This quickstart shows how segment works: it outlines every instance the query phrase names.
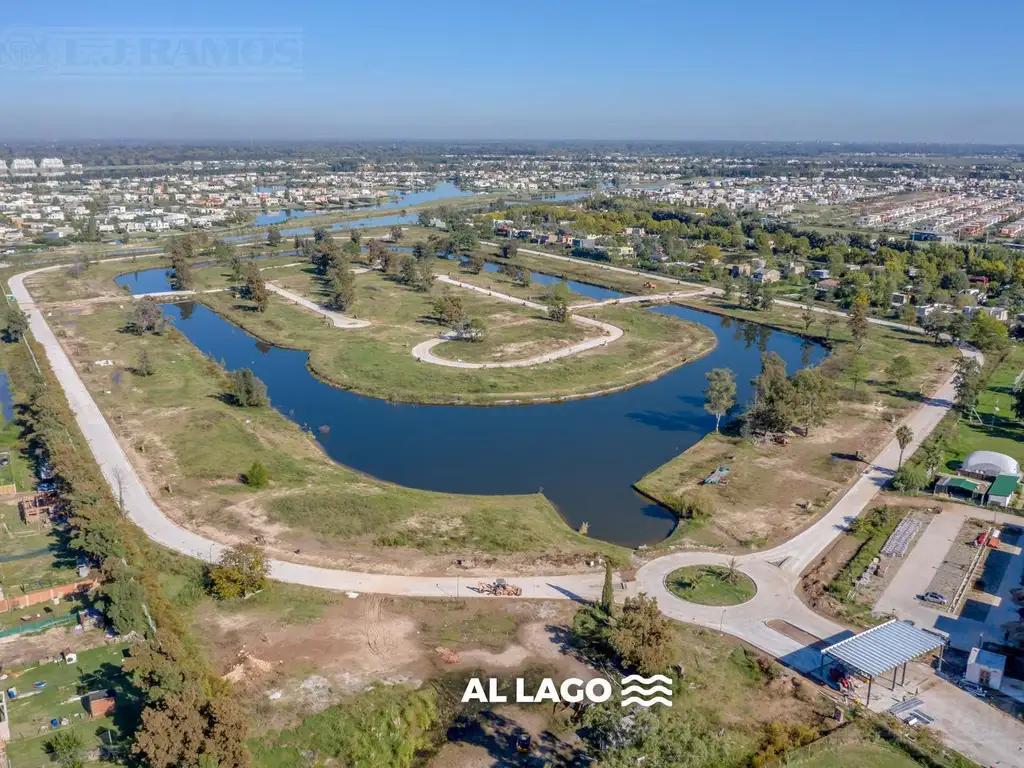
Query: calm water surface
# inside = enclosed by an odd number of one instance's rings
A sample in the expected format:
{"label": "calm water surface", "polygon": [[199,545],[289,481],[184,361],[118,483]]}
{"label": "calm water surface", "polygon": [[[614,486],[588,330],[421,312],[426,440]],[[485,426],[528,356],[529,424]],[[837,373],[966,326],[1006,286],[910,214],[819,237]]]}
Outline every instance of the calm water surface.
{"label": "calm water surface", "polygon": [[[675,525],[671,514],[631,490],[631,483],[688,448],[714,427],[714,419],[702,409],[706,372],[715,367],[729,367],[737,374],[738,402],[745,405],[751,394],[750,380],[759,373],[761,352],[776,351],[792,370],[822,361],[826,351],[795,336],[755,325],[675,306],[648,309],[705,325],[716,334],[718,345],[712,353],[649,383],[605,397],[563,403],[505,407],[429,406],[390,403],[337,389],[319,381],[306,370],[307,352],[280,349],[259,341],[202,305],[186,304],[167,305],[165,310],[178,327],[199,349],[232,370],[249,366],[266,384],[273,406],[287,417],[310,429],[332,459],[382,479],[417,488],[460,493],[505,494],[544,492],[573,527],[589,521],[591,536],[633,546],[662,539]],[[573,291],[599,299],[624,295],[581,283],[572,283]],[[133,286],[146,284],[146,273],[137,273]],[[558,278],[533,272],[536,282]]]}

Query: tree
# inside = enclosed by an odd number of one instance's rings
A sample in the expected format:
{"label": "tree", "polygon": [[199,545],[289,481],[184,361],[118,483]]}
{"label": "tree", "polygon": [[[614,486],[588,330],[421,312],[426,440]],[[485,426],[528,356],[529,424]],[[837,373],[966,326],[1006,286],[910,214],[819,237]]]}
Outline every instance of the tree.
{"label": "tree", "polygon": [[912,492],[920,490],[928,484],[928,479],[923,468],[912,464],[901,466],[894,474],[892,480],[892,485],[895,490],[902,492]]}
{"label": "tree", "polygon": [[133,370],[134,373],[139,376],[146,377],[150,376],[155,372],[146,347],[143,347],[140,352],[137,362]]}
{"label": "tree", "polygon": [[486,335],[486,326],[482,320],[475,319],[465,319],[455,325],[453,329],[458,340],[467,340],[473,342],[478,342],[483,341]]}
{"label": "tree", "polygon": [[774,293],[766,287],[762,288],[760,301],[758,307],[761,311],[770,312],[774,306],[775,300]]}
{"label": "tree", "polygon": [[825,329],[826,336],[826,340],[830,340],[831,332],[833,328],[839,321],[839,316],[830,312],[826,312],[822,318],[822,323]]}
{"label": "tree", "polygon": [[846,372],[849,377],[855,392],[861,382],[862,383],[866,377],[869,370],[868,364],[864,357],[859,353],[855,353],[850,359],[846,368]]}
{"label": "tree", "polygon": [[16,305],[11,304],[7,309],[6,314],[6,335],[8,340],[13,343],[20,342],[29,326],[29,321],[27,315]]}
{"label": "tree", "polygon": [[449,292],[445,292],[434,301],[433,307],[435,315],[439,318],[440,322],[446,326],[453,327],[466,319],[466,314],[463,302],[461,297],[454,295]]}
{"label": "tree", "polygon": [[1018,387],[1012,391],[1013,399],[1011,405],[1014,413],[1018,420],[1024,420],[1024,387]]}
{"label": "tree", "polygon": [[744,307],[751,309],[758,309],[761,305],[763,294],[763,286],[759,283],[751,279],[746,280],[744,295],[741,302]]}
{"label": "tree", "polygon": [[242,407],[264,407],[268,405],[269,401],[264,383],[256,376],[251,369],[245,368],[230,372],[230,390],[232,398],[235,404]]}
{"label": "tree", "polygon": [[228,262],[231,255],[236,250],[233,248],[224,241],[219,239],[215,242],[212,253],[215,260],[220,264],[224,264]]}
{"label": "tree", "polygon": [[867,337],[869,329],[868,310],[868,301],[867,296],[863,293],[859,293],[851,305],[848,327],[854,342],[858,350],[862,348],[863,344]]}
{"label": "tree", "polygon": [[785,363],[776,352],[762,353],[762,372],[753,382],[755,390],[755,402],[745,415],[745,429],[751,432],[784,432],[791,427],[796,416],[793,387],[786,373]]}
{"label": "tree", "polygon": [[255,544],[241,543],[228,548],[222,556],[217,566],[210,569],[210,578],[213,592],[220,600],[248,596],[263,589],[266,585],[269,573],[269,562],[263,549]]}
{"label": "tree", "polygon": [[902,384],[904,380],[914,375],[914,367],[910,359],[904,355],[898,355],[889,361],[885,369],[886,373],[897,389],[902,389]]}
{"label": "tree", "polygon": [[625,668],[647,675],[663,672],[674,662],[676,653],[671,625],[659,609],[655,600],[641,592],[636,598],[626,598],[619,620],[609,635],[609,640]]}
{"label": "tree", "polygon": [[977,311],[971,321],[965,335],[973,345],[984,352],[999,350],[1006,346],[1008,337],[1008,329],[1006,325],[984,311]]}
{"label": "tree", "polygon": [[599,606],[606,616],[612,616],[614,603],[613,571],[610,560],[605,559],[605,575],[601,598]]}
{"label": "tree", "polygon": [[924,317],[921,324],[923,330],[934,338],[936,344],[940,343],[943,335],[949,332],[952,321],[952,317],[948,312],[942,311],[933,311]]}
{"label": "tree", "polygon": [[173,290],[180,290],[178,291],[190,290],[193,286],[193,277],[191,267],[188,261],[183,258],[176,258],[172,256],[172,264],[173,272],[170,280]]}
{"label": "tree", "polygon": [[231,277],[234,282],[237,282],[241,280],[243,272],[242,259],[236,248],[228,255],[228,265],[231,272]]}
{"label": "tree", "polygon": [[79,768],[82,764],[81,755],[84,748],[84,742],[78,730],[65,729],[59,731],[46,742],[47,751],[57,764],[65,768]]}
{"label": "tree", "polygon": [[734,280],[730,277],[726,276],[723,280],[723,297],[726,302],[732,302],[736,294],[736,285]]}
{"label": "tree", "polygon": [[819,427],[825,424],[831,415],[836,401],[835,388],[831,380],[826,377],[816,368],[798,370],[791,379],[792,385],[795,421],[804,425],[805,430],[808,435],[812,427]]}
{"label": "tree", "polygon": [[898,467],[902,466],[904,451],[914,439],[914,434],[912,428],[905,424],[899,427],[896,432],[896,438],[900,449],[900,453],[898,463]]}
{"label": "tree", "polygon": [[420,292],[425,292],[429,290],[434,281],[435,276],[428,262],[421,262],[415,259],[409,258],[401,260],[400,275],[400,281]]}
{"label": "tree", "polygon": [[341,265],[338,269],[332,270],[329,276],[331,301],[331,305],[338,311],[344,312],[350,309],[355,301],[356,291],[355,277],[347,265]]}
{"label": "tree", "polygon": [[267,231],[267,245],[272,248],[279,246],[282,242],[282,236],[280,230],[277,226],[271,225]]}
{"label": "tree", "polygon": [[982,387],[981,368],[978,362],[972,357],[960,357],[956,363],[956,371],[954,377],[955,401],[961,412],[966,414],[970,409],[974,407],[981,392]]}
{"label": "tree", "polygon": [[516,267],[515,279],[524,287],[530,287],[532,278],[531,271],[525,267]]}
{"label": "tree", "polygon": [[486,263],[484,256],[480,253],[474,251],[469,257],[467,264],[467,270],[474,274],[479,274],[483,269]]}
{"label": "tree", "polygon": [[658,706],[650,708],[634,707],[624,710],[616,700],[586,708],[583,718],[584,728],[582,732],[589,752],[600,757],[600,765],[604,768],[699,768],[728,765],[728,741],[722,738],[720,727],[697,708],[689,709],[685,716],[672,716],[673,708]]}
{"label": "tree", "polygon": [[716,368],[705,374],[708,384],[704,391],[705,398],[704,409],[716,417],[716,432],[719,431],[721,418],[735,405],[737,387],[734,373],[728,368]]}
{"label": "tree", "polygon": [[571,313],[569,307],[569,299],[570,293],[568,287],[564,281],[556,285],[552,293],[548,300],[548,315],[550,319],[563,323],[568,322],[571,318]]}
{"label": "tree", "polygon": [[245,284],[245,294],[247,298],[255,303],[258,311],[263,312],[266,310],[269,299],[269,290],[267,289],[265,281],[258,267],[254,263],[250,262],[246,267]]}
{"label": "tree", "polygon": [[158,335],[163,333],[166,321],[160,308],[150,297],[144,297],[136,302],[126,324],[127,330],[140,336],[147,332],[152,332]]}
{"label": "tree", "polygon": [[810,305],[805,305],[801,313],[801,319],[804,324],[805,330],[805,334],[808,333],[816,318],[816,314]]}
{"label": "tree", "polygon": [[252,464],[246,473],[244,478],[247,486],[258,489],[265,488],[269,482],[269,474],[266,468],[260,461],[256,460]]}
{"label": "tree", "polygon": [[398,225],[393,225],[389,231],[390,239],[395,243],[399,242],[403,239],[404,235],[404,231],[402,227]]}
{"label": "tree", "polygon": [[515,258],[518,254],[519,247],[517,242],[514,240],[509,240],[501,245],[500,250],[500,254],[503,258],[510,259]]}

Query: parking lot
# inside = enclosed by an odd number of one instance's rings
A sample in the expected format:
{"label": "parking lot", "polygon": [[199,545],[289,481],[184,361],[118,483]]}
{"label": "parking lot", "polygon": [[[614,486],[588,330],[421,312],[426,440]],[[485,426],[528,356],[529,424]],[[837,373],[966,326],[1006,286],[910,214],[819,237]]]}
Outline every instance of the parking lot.
{"label": "parking lot", "polygon": [[[984,641],[1001,641],[1003,637],[1002,624],[1019,619],[1009,591],[1021,586],[1024,561],[1018,545],[1020,534],[1013,531],[1024,522],[1021,517],[957,504],[938,504],[942,511],[932,518],[876,603],[875,612],[913,620],[919,627],[936,629],[949,636],[951,646],[966,651]],[[1004,531],[1001,549],[980,552],[971,542],[993,522]],[[948,598],[950,604],[945,606],[924,602],[918,597],[930,591],[939,592]],[[961,584],[969,575],[971,580],[961,601],[953,605]],[[974,575],[967,573],[976,558],[978,566]]]}

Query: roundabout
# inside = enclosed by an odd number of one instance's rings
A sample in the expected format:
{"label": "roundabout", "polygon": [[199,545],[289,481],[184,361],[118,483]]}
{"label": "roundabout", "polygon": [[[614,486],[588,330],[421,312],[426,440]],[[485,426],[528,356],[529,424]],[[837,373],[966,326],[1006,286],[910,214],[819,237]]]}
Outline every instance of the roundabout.
{"label": "roundabout", "polygon": [[674,595],[685,601],[710,606],[728,606],[742,604],[753,598],[757,591],[756,583],[739,569],[734,561],[725,566],[704,565],[692,566],[685,566],[674,571],[666,577],[666,588]]}

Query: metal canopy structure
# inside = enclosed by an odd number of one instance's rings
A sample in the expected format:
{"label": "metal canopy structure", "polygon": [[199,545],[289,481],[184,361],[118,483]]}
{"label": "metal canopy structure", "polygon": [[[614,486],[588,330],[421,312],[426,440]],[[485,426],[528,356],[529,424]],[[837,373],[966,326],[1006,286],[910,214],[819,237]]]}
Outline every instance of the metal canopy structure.
{"label": "metal canopy structure", "polygon": [[920,656],[943,648],[947,640],[937,634],[916,628],[912,624],[894,619],[822,649],[822,668],[830,660],[840,663],[850,671],[868,680],[868,702],[871,695],[871,686],[873,679],[893,670],[892,687],[895,690],[897,670],[902,666],[904,681],[907,663]]}

